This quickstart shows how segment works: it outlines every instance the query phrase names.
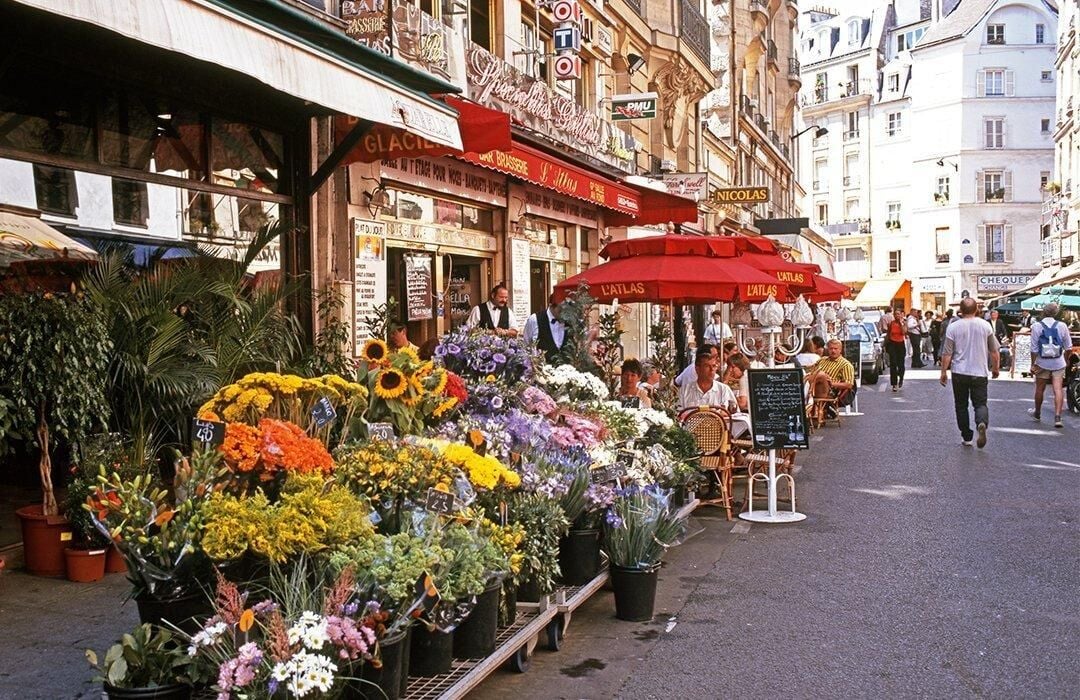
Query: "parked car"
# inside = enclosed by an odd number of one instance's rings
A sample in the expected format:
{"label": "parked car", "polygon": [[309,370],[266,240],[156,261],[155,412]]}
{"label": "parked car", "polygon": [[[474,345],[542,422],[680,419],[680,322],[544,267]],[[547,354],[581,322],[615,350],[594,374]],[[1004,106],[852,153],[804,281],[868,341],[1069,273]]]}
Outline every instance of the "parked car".
{"label": "parked car", "polygon": [[868,321],[860,322],[850,321],[847,327],[847,340],[860,339],[861,358],[860,371],[863,384],[876,384],[880,376],[884,371],[884,356],[879,335],[873,323]]}

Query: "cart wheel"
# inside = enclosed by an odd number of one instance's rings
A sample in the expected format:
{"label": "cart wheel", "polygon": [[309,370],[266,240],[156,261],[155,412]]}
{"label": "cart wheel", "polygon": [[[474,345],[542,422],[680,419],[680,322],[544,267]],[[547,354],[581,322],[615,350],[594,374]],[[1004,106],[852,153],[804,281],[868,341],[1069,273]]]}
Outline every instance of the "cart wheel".
{"label": "cart wheel", "polygon": [[564,637],[563,620],[561,615],[558,615],[546,624],[547,650],[556,652],[559,651]]}
{"label": "cart wheel", "polygon": [[528,651],[528,646],[525,645],[520,648],[510,660],[511,668],[518,673],[524,673],[529,669],[531,662]]}

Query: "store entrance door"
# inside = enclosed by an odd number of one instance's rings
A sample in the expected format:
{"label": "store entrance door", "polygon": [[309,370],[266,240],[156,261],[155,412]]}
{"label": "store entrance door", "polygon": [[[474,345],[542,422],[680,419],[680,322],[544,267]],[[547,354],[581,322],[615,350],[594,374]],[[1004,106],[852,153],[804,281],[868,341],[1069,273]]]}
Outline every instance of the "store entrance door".
{"label": "store entrance door", "polygon": [[550,293],[550,263],[538,260],[530,260],[530,283],[531,297],[530,302],[531,308],[523,312],[515,310],[516,313],[527,316],[545,309],[547,305],[547,300]]}
{"label": "store entrance door", "polygon": [[444,301],[444,314],[449,320],[449,331],[458,328],[465,323],[473,306],[486,299],[486,292],[491,289],[490,274],[490,261],[485,259],[454,255],[443,255],[443,278],[447,280],[449,289]]}

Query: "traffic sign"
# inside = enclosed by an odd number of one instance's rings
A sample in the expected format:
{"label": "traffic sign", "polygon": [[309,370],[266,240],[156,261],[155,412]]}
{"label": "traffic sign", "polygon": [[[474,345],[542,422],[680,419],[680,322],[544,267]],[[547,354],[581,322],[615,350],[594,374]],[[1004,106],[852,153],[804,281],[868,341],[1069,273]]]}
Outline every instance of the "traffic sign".
{"label": "traffic sign", "polygon": [[582,38],[581,30],[577,26],[567,25],[555,28],[553,32],[553,38],[555,51],[559,52],[566,51],[579,52],[581,48]]}

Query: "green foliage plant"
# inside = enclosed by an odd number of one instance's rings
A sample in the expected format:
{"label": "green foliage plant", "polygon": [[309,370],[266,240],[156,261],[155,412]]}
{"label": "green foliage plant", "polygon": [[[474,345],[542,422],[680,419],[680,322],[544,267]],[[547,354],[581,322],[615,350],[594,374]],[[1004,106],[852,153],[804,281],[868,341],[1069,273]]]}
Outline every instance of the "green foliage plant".
{"label": "green foliage plant", "polygon": [[39,469],[43,496],[43,515],[57,515],[59,510],[54,491],[50,453],[55,436],[72,446],[88,435],[103,428],[109,416],[109,404],[104,400],[111,343],[97,306],[79,291],[71,294],[0,294],[0,391],[5,392],[4,401],[8,433],[32,438],[40,452]]}
{"label": "green foliage plant", "polygon": [[662,318],[656,322],[650,325],[648,336],[649,342],[652,352],[648,362],[660,375],[660,385],[655,388],[653,395],[653,409],[673,411],[677,402],[677,392],[674,383],[674,378],[679,374],[673,343],[673,337],[668,321]]}
{"label": "green foliage plant", "polygon": [[184,682],[185,672],[189,659],[170,631],[147,624],[142,624],[129,633],[124,634],[119,642],[111,646],[101,661],[93,650],[85,650],[85,658],[98,673],[94,682],[103,682],[113,687],[127,689],[164,687]]}
{"label": "green foliage plant", "polygon": [[554,590],[556,579],[562,574],[558,563],[559,541],[568,532],[570,524],[559,502],[539,493],[517,492],[508,501],[509,521],[518,523],[524,528],[526,536],[522,546],[523,561],[518,579],[524,582],[528,581],[539,587],[540,593],[545,594]]}

